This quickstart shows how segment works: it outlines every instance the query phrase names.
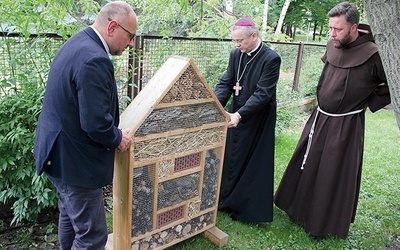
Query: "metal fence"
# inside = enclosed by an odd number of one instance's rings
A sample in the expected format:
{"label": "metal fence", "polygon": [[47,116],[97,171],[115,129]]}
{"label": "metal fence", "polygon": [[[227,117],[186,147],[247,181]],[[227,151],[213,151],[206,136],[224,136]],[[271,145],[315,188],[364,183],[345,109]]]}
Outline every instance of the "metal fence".
{"label": "metal fence", "polygon": [[47,78],[48,70],[54,55],[64,41],[61,38],[52,34],[47,34],[39,36],[33,35],[27,37],[17,34],[10,34],[0,33],[0,84],[2,92],[22,87],[25,85],[34,84],[38,85],[46,82]]}
{"label": "metal fence", "polygon": [[[223,39],[201,38],[188,38],[149,36],[138,36],[135,40],[135,45],[133,49],[126,51],[121,57],[112,57],[117,71],[117,82],[122,95],[128,95],[133,99],[169,57],[173,55],[177,55],[192,58],[209,85],[213,88],[222,76],[227,66],[230,52],[235,47],[231,40]],[[22,37],[18,35],[0,34],[0,81],[2,90],[7,87],[18,86],[25,84],[45,84],[49,67],[56,52],[64,41],[60,37],[49,34],[38,36]],[[320,59],[324,52],[326,46],[318,44],[264,42],[281,56],[282,60],[280,79],[278,83],[278,101],[284,102],[293,90],[299,91],[306,95],[315,89],[322,67]]]}
{"label": "metal fence", "polygon": [[[166,38],[154,36],[139,36],[135,43],[135,52],[131,55],[137,70],[135,70],[136,75],[133,75],[132,82],[137,83],[137,87],[133,91],[134,96],[147,83],[166,59],[173,55],[177,55],[192,58],[209,84],[213,87],[219,80],[222,76],[227,66],[230,51],[235,48],[231,40],[223,39],[199,38]],[[281,80],[285,80],[291,84],[290,89],[299,90],[301,72],[304,65],[309,66],[307,62],[312,58],[320,58],[323,54],[325,49],[325,45],[317,44],[291,43],[277,42],[264,42],[277,52],[282,57],[281,76]],[[310,79],[308,75],[303,75],[303,81],[313,81],[315,84],[315,79]],[[322,69],[322,63],[319,68]],[[316,74],[319,75],[318,69]]]}

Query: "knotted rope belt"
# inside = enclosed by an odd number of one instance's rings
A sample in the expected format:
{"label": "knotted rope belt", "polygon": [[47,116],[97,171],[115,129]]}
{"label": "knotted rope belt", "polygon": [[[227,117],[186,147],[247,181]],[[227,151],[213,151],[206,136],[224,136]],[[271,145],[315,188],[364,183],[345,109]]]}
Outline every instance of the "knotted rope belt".
{"label": "knotted rope belt", "polygon": [[340,114],[334,114],[323,111],[318,105],[316,114],[308,136],[308,141],[306,151],[304,155],[303,161],[302,163],[301,170],[304,170],[304,166],[306,162],[309,152],[311,145],[315,127],[316,121],[319,113],[321,113],[328,116],[335,117],[339,117],[351,115],[363,112],[364,110],[365,109],[361,109]]}

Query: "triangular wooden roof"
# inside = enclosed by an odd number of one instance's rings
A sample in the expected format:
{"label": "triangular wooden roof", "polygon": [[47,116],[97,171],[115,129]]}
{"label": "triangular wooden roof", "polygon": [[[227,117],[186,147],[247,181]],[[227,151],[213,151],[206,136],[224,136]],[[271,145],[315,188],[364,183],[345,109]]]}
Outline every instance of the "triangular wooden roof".
{"label": "triangular wooden roof", "polygon": [[[187,105],[205,104],[209,103],[213,105],[206,108],[209,109],[217,109],[211,115],[215,115],[219,112],[219,121],[228,119],[228,116],[195,64],[192,59],[178,56],[173,56],[168,59],[128,106],[121,115],[120,124],[119,128],[131,128],[130,134],[133,135],[137,132],[148,116],[156,110],[162,110],[163,113],[168,112],[168,108]],[[190,119],[180,115],[169,119]],[[192,126],[197,126],[202,124],[194,125]],[[163,128],[155,128],[161,130]],[[164,131],[158,131],[161,133]]]}

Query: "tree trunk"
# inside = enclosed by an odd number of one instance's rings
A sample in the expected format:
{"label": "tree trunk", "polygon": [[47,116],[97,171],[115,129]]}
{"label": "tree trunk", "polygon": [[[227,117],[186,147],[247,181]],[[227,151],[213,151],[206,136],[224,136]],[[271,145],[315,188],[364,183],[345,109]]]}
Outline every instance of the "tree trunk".
{"label": "tree trunk", "polygon": [[296,34],[297,28],[298,27],[294,26],[293,33],[292,33],[293,35],[292,38],[294,42],[296,38]]}
{"label": "tree trunk", "polygon": [[316,40],[316,35],[318,22],[314,21],[313,37],[313,39],[314,43]]}
{"label": "tree trunk", "polygon": [[261,39],[264,41],[266,40],[267,24],[268,16],[269,0],[265,0],[264,5],[263,15],[263,19],[261,35]]}
{"label": "tree trunk", "polygon": [[225,10],[227,14],[232,15],[233,13],[233,4],[232,0],[226,0],[226,6]]}
{"label": "tree trunk", "polygon": [[400,3],[399,1],[377,0],[364,0],[364,6],[376,43],[378,46],[379,52],[383,63],[387,78],[391,95],[392,107],[393,107],[399,128],[400,128],[400,73],[399,69],[400,61],[400,37],[399,18]]}
{"label": "tree trunk", "polygon": [[278,24],[275,31],[275,37],[276,37],[280,34],[284,19],[286,15],[287,10],[290,4],[291,0],[285,0],[285,2],[282,8],[282,9],[278,23]]}

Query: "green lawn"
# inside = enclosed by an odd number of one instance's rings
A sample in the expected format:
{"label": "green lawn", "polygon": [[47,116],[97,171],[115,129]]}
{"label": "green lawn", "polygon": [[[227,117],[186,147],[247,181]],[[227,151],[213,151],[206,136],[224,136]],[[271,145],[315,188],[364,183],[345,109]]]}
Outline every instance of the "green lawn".
{"label": "green lawn", "polygon": [[[228,244],[220,248],[208,241],[202,234],[189,239],[174,246],[169,249],[207,250],[212,249],[219,249],[223,250],[232,249],[240,250],[245,249],[362,249],[400,249],[400,176],[399,172],[400,158],[400,132],[395,120],[393,110],[382,110],[375,113],[367,112],[366,117],[365,147],[362,182],[359,203],[355,223],[351,226],[348,238],[344,240],[331,237],[316,240],[308,235],[301,227],[291,222],[284,212],[275,207],[274,214],[274,221],[268,225],[252,225],[231,220],[226,213],[218,213],[217,227],[229,235]],[[278,185],[302,130],[302,126],[296,126],[285,131],[277,138],[276,149],[276,161],[275,188]]]}

